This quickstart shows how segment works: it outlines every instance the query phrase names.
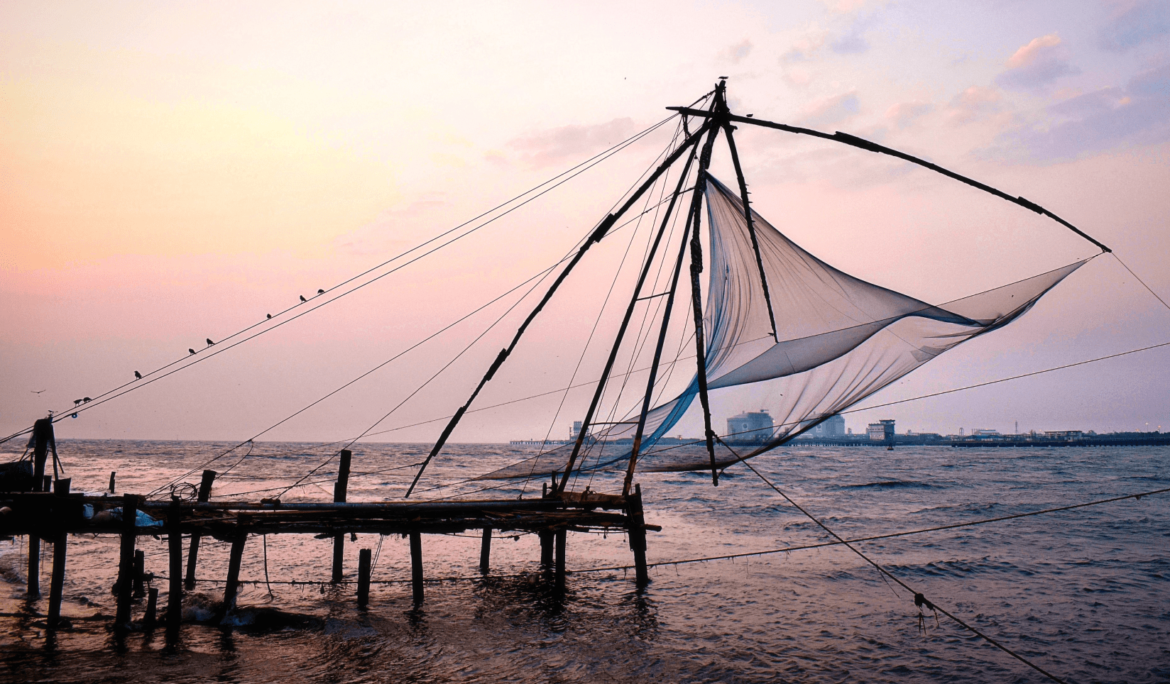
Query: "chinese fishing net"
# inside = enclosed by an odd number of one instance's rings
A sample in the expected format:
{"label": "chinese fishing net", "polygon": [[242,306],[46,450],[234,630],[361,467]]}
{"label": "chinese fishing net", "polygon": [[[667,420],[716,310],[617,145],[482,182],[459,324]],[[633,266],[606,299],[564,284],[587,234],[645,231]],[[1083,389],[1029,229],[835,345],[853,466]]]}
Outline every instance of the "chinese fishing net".
{"label": "chinese fishing net", "polygon": [[[766,441],[740,457],[749,458],[774,448],[829,417],[847,409],[955,346],[1008,324],[1030,309],[1043,295],[1087,261],[1083,260],[1036,276],[937,306],[862,280],[834,268],[792,242],[753,210],[752,214],[764,275],[760,277],[741,200],[723,184],[709,175],[705,193],[710,241],[710,276],[704,318],[708,388],[712,400],[734,388],[757,383],[779,383],[779,398],[769,407],[776,426]],[[652,446],[682,419],[698,394],[697,375],[680,394],[648,412],[639,469],[651,472],[710,469],[709,455],[691,450],[652,453]],[[567,445],[484,476],[485,480],[563,472],[573,446]],[[623,466],[628,459],[634,424],[617,424],[594,433],[595,443],[627,443],[623,448],[610,446],[612,456],[592,459],[583,469]],[[717,450],[716,467],[726,467],[738,459],[728,449]],[[777,329],[774,338],[762,282],[767,281]]]}

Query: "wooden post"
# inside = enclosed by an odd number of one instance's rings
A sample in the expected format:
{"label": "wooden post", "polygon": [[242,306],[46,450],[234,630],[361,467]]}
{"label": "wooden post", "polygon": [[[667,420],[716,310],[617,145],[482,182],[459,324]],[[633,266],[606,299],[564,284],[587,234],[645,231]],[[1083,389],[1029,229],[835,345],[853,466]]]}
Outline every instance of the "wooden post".
{"label": "wooden post", "polygon": [[561,529],[555,533],[556,544],[555,577],[555,588],[558,593],[563,592],[565,587],[565,559],[567,535],[567,530]]}
{"label": "wooden post", "polygon": [[488,527],[483,530],[482,536],[479,571],[485,575],[489,573],[490,561],[490,554],[492,535],[492,528]]}
{"label": "wooden post", "polygon": [[359,570],[357,594],[357,603],[359,609],[364,609],[368,606],[371,574],[371,550],[367,548],[360,550],[359,557]]}
{"label": "wooden post", "polygon": [[[196,581],[197,556],[200,544],[200,534],[199,530],[194,530],[191,535],[190,546],[186,573],[185,588],[189,590],[195,589]],[[200,487],[197,496],[197,502],[207,502],[217,473],[212,470],[204,470]],[[113,480],[113,474],[111,474],[111,484]]]}
{"label": "wooden post", "polygon": [[[67,533],[61,532],[54,541],[54,550],[47,623],[48,629],[54,629],[59,625],[66,564],[67,541],[68,537]],[[70,484],[70,479],[59,479],[54,491],[57,496],[65,496],[69,494]]]}
{"label": "wooden post", "polygon": [[142,598],[145,594],[144,580],[145,572],[145,555],[143,550],[136,550],[134,560],[134,581],[133,598]]}
{"label": "wooden post", "polygon": [[[348,479],[350,471],[352,452],[343,449],[340,453],[338,476],[335,486],[334,503],[345,503],[347,495]],[[331,582],[335,584],[341,582],[343,578],[344,543],[345,533],[336,533],[334,537],[332,572]]]}
{"label": "wooden post", "polygon": [[115,490],[116,471],[111,471],[109,480],[108,493],[113,494]]}
{"label": "wooden post", "polygon": [[540,541],[541,549],[541,558],[540,562],[543,569],[549,569],[553,563],[553,533],[548,531],[542,531],[538,533]]}
{"label": "wooden post", "polygon": [[642,589],[649,583],[649,579],[646,558],[646,539],[641,491],[638,483],[633,494],[627,496],[627,513],[629,517],[628,530],[630,547],[634,554],[636,575],[636,584],[638,589]]}
{"label": "wooden post", "polygon": [[149,631],[155,627],[157,620],[157,601],[159,592],[158,588],[152,586],[148,592],[147,605],[145,615],[143,621],[143,629]]}
{"label": "wooden post", "polygon": [[[169,589],[166,619],[166,633],[167,641],[172,643],[177,640],[181,623],[183,598],[182,559],[181,509],[179,499],[173,497],[167,519],[169,556]],[[158,589],[151,587],[151,601],[155,600]]]}
{"label": "wooden post", "polygon": [[28,558],[27,581],[27,596],[30,598],[38,598],[40,594],[39,586],[40,560],[41,541],[39,536],[32,534],[28,534]]}
{"label": "wooden post", "polygon": [[245,516],[240,514],[238,524],[239,529],[235,538],[232,543],[229,560],[229,566],[223,602],[223,610],[225,614],[234,608],[238,591],[240,569],[242,560],[242,555],[247,538],[247,533],[245,529]]}
{"label": "wooden post", "polygon": [[115,621],[115,629],[124,630],[130,622],[136,537],[136,525],[139,497],[131,494],[127,494],[123,496],[122,517],[122,530],[119,564],[119,574],[117,584],[117,599]]}
{"label": "wooden post", "polygon": [[421,605],[424,599],[422,555],[421,538],[421,532],[414,531],[410,533],[410,545],[412,569],[412,577],[413,599],[415,606]]}

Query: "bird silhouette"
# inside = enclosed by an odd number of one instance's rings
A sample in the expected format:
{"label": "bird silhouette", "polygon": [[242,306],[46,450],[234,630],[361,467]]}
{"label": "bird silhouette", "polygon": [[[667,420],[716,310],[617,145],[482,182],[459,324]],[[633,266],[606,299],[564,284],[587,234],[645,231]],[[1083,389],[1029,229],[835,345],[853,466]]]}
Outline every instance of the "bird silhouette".
{"label": "bird silhouette", "polygon": [[216,344],[209,338],[206,339],[206,344],[209,346]]}
{"label": "bird silhouette", "polygon": [[307,301],[305,297],[302,294],[300,297],[300,301],[303,303]]}
{"label": "bird silhouette", "polygon": [[189,348],[189,353],[192,355],[196,354],[196,352],[193,348]]}
{"label": "bird silhouette", "polygon": [[319,289],[317,292],[318,296],[319,295],[325,294],[325,290],[323,289]]}
{"label": "bird silhouette", "polygon": [[74,400],[74,406],[77,406],[83,403],[83,400],[81,399],[76,399],[78,400]]}
{"label": "bird silhouette", "polygon": [[83,403],[88,403],[92,401],[92,398],[91,398],[87,396],[82,399]]}
{"label": "bird silhouette", "polygon": [[142,375],[137,371],[134,371],[135,379],[137,380],[142,379]]}
{"label": "bird silhouette", "polygon": [[272,315],[271,314],[267,314],[267,319],[271,319],[272,317]]}
{"label": "bird silhouette", "polygon": [[44,392],[48,390],[42,390],[38,391],[30,391],[35,394],[39,394]]}

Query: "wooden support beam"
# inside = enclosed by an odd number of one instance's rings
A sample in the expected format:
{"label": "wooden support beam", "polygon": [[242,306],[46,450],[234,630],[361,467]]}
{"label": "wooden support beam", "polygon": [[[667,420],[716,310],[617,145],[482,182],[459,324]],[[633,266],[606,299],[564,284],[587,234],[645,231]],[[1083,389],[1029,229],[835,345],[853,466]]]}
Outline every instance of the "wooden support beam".
{"label": "wooden support beam", "polygon": [[[200,545],[200,531],[194,530],[191,535],[189,554],[186,572],[185,587],[188,591],[194,589],[196,585],[197,558]],[[204,470],[196,501],[203,503],[208,501],[217,472],[212,470]],[[111,491],[113,486],[113,474],[111,474]]]}
{"label": "wooden support beam", "polygon": [[159,592],[158,588],[153,586],[148,590],[147,605],[143,621],[143,629],[147,631],[153,630],[157,622],[157,603]]}
{"label": "wooden support beam", "polygon": [[111,471],[109,481],[108,489],[108,493],[113,494],[115,491],[116,471]]}
{"label": "wooden support beam", "polygon": [[565,568],[566,564],[565,559],[567,536],[567,531],[563,529],[555,532],[556,545],[555,576],[555,588],[558,593],[563,593],[565,586]]}
{"label": "wooden support beam", "polygon": [[119,573],[117,583],[117,596],[115,620],[115,629],[124,631],[130,622],[136,537],[136,521],[140,497],[127,493],[123,498],[122,515],[122,530],[119,561]]}
{"label": "wooden support beam", "polygon": [[[172,501],[167,518],[169,561],[169,589],[166,619],[166,635],[168,643],[174,643],[178,639],[182,615],[183,594],[184,590],[182,577],[183,557],[181,525],[182,511],[179,500],[175,497]],[[151,587],[152,601],[157,595],[157,588]]]}
{"label": "wooden support beam", "polygon": [[635,486],[635,492],[627,498],[627,511],[629,518],[628,528],[629,542],[635,560],[636,582],[638,589],[644,588],[649,582],[649,578],[646,557],[646,537],[641,490],[640,484]]}
{"label": "wooden support beam", "polygon": [[[54,550],[47,624],[49,630],[55,629],[59,626],[66,566],[67,543],[68,537],[67,533],[61,532],[54,541]],[[70,488],[70,479],[59,479],[53,493],[59,496],[67,496]]]}
{"label": "wooden support beam", "polygon": [[358,609],[364,609],[368,606],[369,596],[371,573],[371,550],[367,548],[359,550],[359,571],[358,576],[357,599]]}
{"label": "wooden support beam", "polygon": [[553,561],[553,532],[542,531],[538,533],[540,541],[541,551],[541,559],[540,561],[542,568],[547,569],[551,568]]}
{"label": "wooden support beam", "polygon": [[28,534],[28,557],[27,580],[27,597],[36,599],[40,596],[39,584],[41,541],[40,537],[34,534]]}
{"label": "wooden support beam", "polygon": [[239,584],[239,576],[243,552],[247,538],[247,532],[244,528],[245,516],[240,516],[239,525],[241,529],[233,540],[230,552],[228,574],[226,580],[223,604],[223,611],[225,615],[235,607]]}
{"label": "wooden support beam", "polygon": [[481,573],[485,575],[489,573],[490,563],[490,555],[492,535],[492,528],[488,527],[483,529],[482,536],[479,569]]}
{"label": "wooden support beam", "polygon": [[416,606],[421,605],[424,599],[424,588],[423,584],[424,578],[422,559],[421,532],[410,532],[410,545],[412,572],[413,601]]}
{"label": "wooden support beam", "polygon": [[[334,503],[346,503],[348,481],[350,471],[352,452],[343,448],[340,453],[338,476],[334,491]],[[335,584],[340,583],[343,578],[344,543],[345,533],[336,533],[334,538],[331,582]]]}
{"label": "wooden support beam", "polygon": [[145,569],[145,551],[140,549],[135,551],[134,562],[133,598],[141,598],[145,596],[145,587],[144,583]]}

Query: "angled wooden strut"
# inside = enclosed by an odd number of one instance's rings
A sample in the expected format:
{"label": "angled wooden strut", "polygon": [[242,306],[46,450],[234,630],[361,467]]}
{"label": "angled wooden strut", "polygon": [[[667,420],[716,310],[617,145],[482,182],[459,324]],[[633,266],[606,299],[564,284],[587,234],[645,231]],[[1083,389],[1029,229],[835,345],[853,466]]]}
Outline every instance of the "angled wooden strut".
{"label": "angled wooden strut", "polygon": [[922,159],[843,132],[829,134],[811,129],[787,125],[755,118],[728,114],[717,114],[703,110],[698,110],[687,107],[667,107],[671,111],[675,111],[685,115],[704,117],[720,117],[729,122],[742,123],[830,140],[872,152],[892,156],[916,164],[993,195],[1034,212],[1051,218],[1108,254],[1112,250],[1073,225],[1050,211],[1022,197],[1014,197],[993,187],[954,172]]}
{"label": "angled wooden strut", "polygon": [[[556,491],[561,493],[565,490],[593,421],[594,416],[603,394],[622,342],[640,296],[641,290],[649,273],[653,261],[672,216],[679,197],[682,193],[695,155],[694,150],[698,144],[698,138],[688,149],[692,150],[688,157],[655,238],[645,260],[623,319],[601,375],[601,379],[598,384],[577,436],[574,447]],[[638,440],[635,437],[635,444],[631,459],[636,458]]]}
{"label": "angled wooden strut", "polygon": [[744,214],[752,246],[760,277],[761,284],[772,330],[773,339],[778,343],[778,332],[766,274],[763,265],[752,213],[749,202],[746,181],[741,166],[733,136],[733,126],[728,122],[724,122],[723,126],[740,191]]}
{"label": "angled wooden strut", "polygon": [[616,223],[658,179],[688,149],[712,126],[712,122],[707,122],[690,136],[654,170],[643,184],[614,213],[607,215],[553,282],[541,300],[528,316],[517,331],[508,347],[502,350],[490,367],[465,404],[458,409],[441,434],[438,440],[419,469],[406,493],[405,498],[410,496],[430,461],[440,452],[456,426],[482,389],[513,351],[528,327],[556,292],[561,284],[593,244],[601,241]]}

